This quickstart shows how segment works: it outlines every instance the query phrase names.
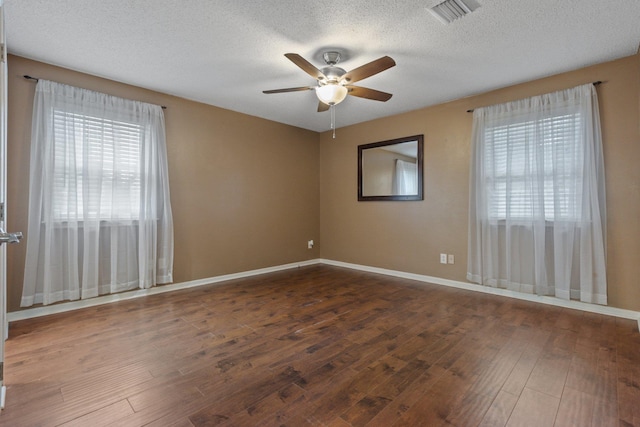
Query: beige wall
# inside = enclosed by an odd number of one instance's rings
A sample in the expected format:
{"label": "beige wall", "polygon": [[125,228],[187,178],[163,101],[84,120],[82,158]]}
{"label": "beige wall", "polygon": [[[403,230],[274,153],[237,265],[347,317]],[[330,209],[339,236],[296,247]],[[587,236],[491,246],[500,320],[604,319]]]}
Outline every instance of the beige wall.
{"label": "beige wall", "polygon": [[[609,305],[640,311],[640,169],[640,54],[615,61],[399,115],[338,129],[334,140],[328,132],[321,135],[320,160],[321,257],[328,259],[464,281],[466,276],[467,228],[470,146],[472,116],[466,110],[558,90],[600,80],[604,82],[598,88],[604,146],[607,196],[608,272]],[[424,202],[357,202],[357,145],[362,144],[424,133]],[[455,265],[439,264],[439,253],[455,254]]]}
{"label": "beige wall", "polygon": [[[31,114],[35,83],[21,77],[26,74],[103,92],[114,95],[168,106],[165,113],[172,210],[174,217],[175,248],[174,281],[180,282],[318,258],[318,246],[311,250],[307,250],[307,240],[319,238],[319,150],[317,133],[75,72],[14,56],[9,56],[8,155],[8,229],[27,233],[27,220]],[[19,310],[26,244],[11,246],[8,251],[8,312]]]}

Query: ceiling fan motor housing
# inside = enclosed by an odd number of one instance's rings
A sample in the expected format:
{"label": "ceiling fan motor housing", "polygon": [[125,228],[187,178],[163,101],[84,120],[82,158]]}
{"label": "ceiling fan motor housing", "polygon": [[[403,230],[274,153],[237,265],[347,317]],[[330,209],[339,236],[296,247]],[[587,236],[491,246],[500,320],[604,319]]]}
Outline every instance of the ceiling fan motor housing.
{"label": "ceiling fan motor housing", "polygon": [[346,74],[346,70],[339,67],[333,66],[329,66],[321,69],[321,71],[326,78],[319,81],[322,84],[333,84],[337,83],[344,74]]}

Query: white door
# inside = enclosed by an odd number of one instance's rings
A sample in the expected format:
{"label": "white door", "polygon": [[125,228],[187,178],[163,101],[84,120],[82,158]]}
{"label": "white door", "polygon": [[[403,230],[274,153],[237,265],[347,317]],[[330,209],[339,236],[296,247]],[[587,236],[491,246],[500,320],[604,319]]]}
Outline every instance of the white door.
{"label": "white door", "polygon": [[6,389],[3,382],[4,364],[4,343],[8,333],[8,324],[6,318],[6,243],[17,243],[22,237],[21,233],[5,233],[6,219],[6,173],[7,101],[7,55],[5,38],[4,17],[4,0],[0,0],[0,409],[4,408],[5,396]]}

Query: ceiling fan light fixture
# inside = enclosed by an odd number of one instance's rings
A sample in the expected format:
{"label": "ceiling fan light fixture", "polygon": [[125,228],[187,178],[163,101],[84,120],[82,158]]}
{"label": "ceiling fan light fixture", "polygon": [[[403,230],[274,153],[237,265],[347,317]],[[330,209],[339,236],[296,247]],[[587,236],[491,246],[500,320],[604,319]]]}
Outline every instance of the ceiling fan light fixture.
{"label": "ceiling fan light fixture", "polygon": [[343,101],[346,97],[348,93],[348,89],[344,86],[336,83],[321,85],[316,88],[316,94],[319,100],[324,103],[328,105],[336,105]]}

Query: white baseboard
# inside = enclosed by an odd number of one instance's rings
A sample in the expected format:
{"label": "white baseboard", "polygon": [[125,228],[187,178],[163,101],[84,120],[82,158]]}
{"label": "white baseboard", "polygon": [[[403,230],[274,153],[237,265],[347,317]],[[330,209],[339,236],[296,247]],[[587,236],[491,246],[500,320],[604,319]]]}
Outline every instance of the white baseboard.
{"label": "white baseboard", "polygon": [[8,313],[6,319],[10,322],[70,311],[78,309],[157,294],[218,283],[230,280],[243,278],[315,264],[323,264],[403,278],[434,284],[507,297],[567,308],[628,319],[636,320],[640,331],[640,312],[612,307],[585,303],[577,301],[568,301],[552,297],[527,294],[470,283],[400,271],[367,266],[326,259],[315,259],[306,261],[259,269],[185,282],[159,286],[148,289],[132,291],[107,295],[89,299],[62,303],[49,306],[45,306]]}
{"label": "white baseboard", "polygon": [[48,306],[43,306],[7,313],[7,321],[10,322],[66,312],[79,309],[158,294],[179,290],[208,285],[231,280],[243,278],[316,264],[320,263],[318,259],[299,262],[230,274],[165,285],[158,286],[151,288],[106,295],[84,300],[66,302]]}
{"label": "white baseboard", "polygon": [[640,312],[595,304],[591,304],[578,301],[570,301],[548,296],[541,296],[516,292],[504,289],[494,288],[471,283],[399,271],[367,266],[336,261],[325,259],[320,259],[319,263],[397,277],[462,289],[507,297],[561,307],[617,317],[634,320],[638,321],[638,326],[640,331]]}

